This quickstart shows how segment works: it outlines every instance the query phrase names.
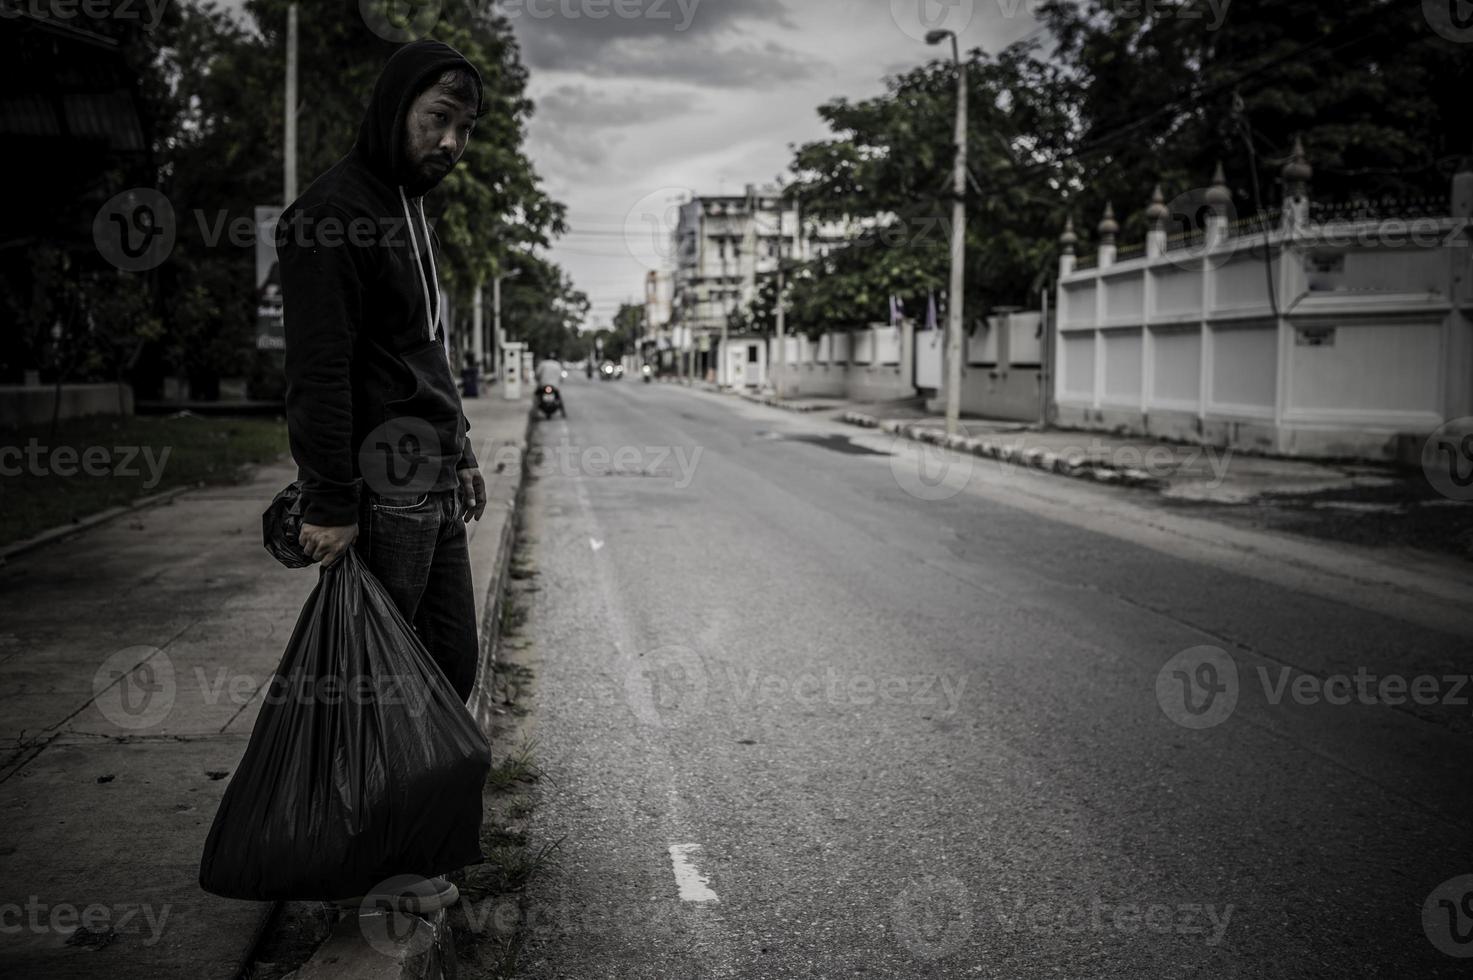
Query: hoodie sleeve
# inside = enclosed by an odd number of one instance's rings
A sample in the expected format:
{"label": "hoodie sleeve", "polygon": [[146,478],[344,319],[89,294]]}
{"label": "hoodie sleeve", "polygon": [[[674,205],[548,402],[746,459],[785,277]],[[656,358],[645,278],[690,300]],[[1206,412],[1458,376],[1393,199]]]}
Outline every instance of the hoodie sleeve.
{"label": "hoodie sleeve", "polygon": [[348,218],[331,207],[310,207],[297,212],[293,221],[304,219],[305,234],[284,233],[279,251],[286,339],[287,417],[290,445],[302,479],[305,523],[336,528],[358,523],[359,481],[355,478],[351,371],[361,316],[363,278],[358,267],[358,250],[340,239],[329,246],[314,242],[311,230],[331,220],[347,228]]}
{"label": "hoodie sleeve", "polygon": [[471,427],[468,419],[463,415],[464,448],[461,459],[457,466],[457,470],[478,469],[479,465],[473,447],[473,441],[469,434]]}

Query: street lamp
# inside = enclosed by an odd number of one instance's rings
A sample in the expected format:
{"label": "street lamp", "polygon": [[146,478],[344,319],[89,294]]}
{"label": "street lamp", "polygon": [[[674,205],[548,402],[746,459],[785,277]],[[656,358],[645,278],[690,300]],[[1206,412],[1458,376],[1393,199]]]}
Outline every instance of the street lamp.
{"label": "street lamp", "polygon": [[956,147],[953,180],[953,214],[950,259],[951,267],[946,344],[946,431],[949,436],[959,432],[963,315],[963,303],[966,220],[965,197],[967,175],[968,101],[967,73],[960,57],[959,40],[955,31],[942,29],[929,32],[926,37],[927,44],[934,46],[951,39],[958,81],[955,143]]}

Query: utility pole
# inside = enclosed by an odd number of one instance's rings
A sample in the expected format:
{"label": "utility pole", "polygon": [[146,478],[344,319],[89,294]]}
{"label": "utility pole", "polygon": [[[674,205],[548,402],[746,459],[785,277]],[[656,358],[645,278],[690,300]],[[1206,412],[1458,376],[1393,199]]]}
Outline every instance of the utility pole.
{"label": "utility pole", "polygon": [[949,37],[952,43],[958,86],[955,141],[956,151],[953,179],[953,215],[950,259],[951,267],[946,345],[947,374],[946,379],[946,432],[952,436],[959,432],[962,343],[964,319],[964,274],[966,223],[965,197],[968,165],[968,96],[967,73],[960,57],[959,41],[955,31],[939,30],[928,33],[927,44],[940,44]]}
{"label": "utility pole", "polygon": [[[498,358],[504,359],[505,345],[505,337],[502,325],[502,278],[499,271],[493,274],[493,332],[495,352]],[[495,374],[497,380],[502,380],[503,374],[503,366],[498,359]]]}
{"label": "utility pole", "polygon": [[475,370],[478,377],[484,368],[485,354],[484,311],[484,295],[483,282],[478,279],[473,295],[473,315],[471,352]]}
{"label": "utility pole", "polygon": [[283,206],[288,207],[296,200],[298,183],[297,168],[298,47],[298,7],[296,3],[289,3],[287,11],[285,91],[284,104],[284,197]]}
{"label": "utility pole", "polygon": [[775,304],[777,353],[774,375],[776,394],[780,400],[783,396],[783,377],[786,364],[784,281],[784,216],[785,202],[781,196],[778,203],[777,226],[778,238],[777,273],[776,281],[777,287]]}

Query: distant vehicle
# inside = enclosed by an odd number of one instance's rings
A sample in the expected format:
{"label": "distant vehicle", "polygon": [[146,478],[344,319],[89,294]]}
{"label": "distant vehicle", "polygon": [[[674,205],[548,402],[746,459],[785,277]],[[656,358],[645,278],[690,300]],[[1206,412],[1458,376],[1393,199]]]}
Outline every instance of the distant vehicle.
{"label": "distant vehicle", "polygon": [[622,376],[622,367],[617,365],[610,361],[604,361],[600,367],[599,371],[601,380],[607,381],[612,380],[616,380]]}
{"label": "distant vehicle", "polygon": [[642,368],[643,379],[645,383],[652,383],[654,373],[652,366],[649,364],[645,364]]}
{"label": "distant vehicle", "polygon": [[566,413],[560,393],[556,387],[549,385],[544,385],[539,393],[538,404],[539,408],[549,420],[555,415],[561,413],[566,419]]}

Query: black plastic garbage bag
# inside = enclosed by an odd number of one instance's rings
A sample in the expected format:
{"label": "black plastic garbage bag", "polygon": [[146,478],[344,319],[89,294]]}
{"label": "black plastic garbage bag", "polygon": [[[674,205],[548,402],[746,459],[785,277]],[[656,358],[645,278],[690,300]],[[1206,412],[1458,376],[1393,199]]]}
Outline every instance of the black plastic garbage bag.
{"label": "black plastic garbage bag", "polygon": [[208,892],[235,899],[329,901],[361,896],[394,875],[436,876],[480,861],[481,791],[491,763],[489,746],[472,717],[382,587],[351,548],[321,579],[304,606],[280,666],[267,691],[244,757],[227,788],[205,844],[199,883]]}
{"label": "black plastic garbage bag", "polygon": [[271,555],[288,568],[302,568],[313,564],[300,545],[299,536],[303,522],[304,508],[300,483],[292,483],[279,493],[262,516],[264,546]]}

